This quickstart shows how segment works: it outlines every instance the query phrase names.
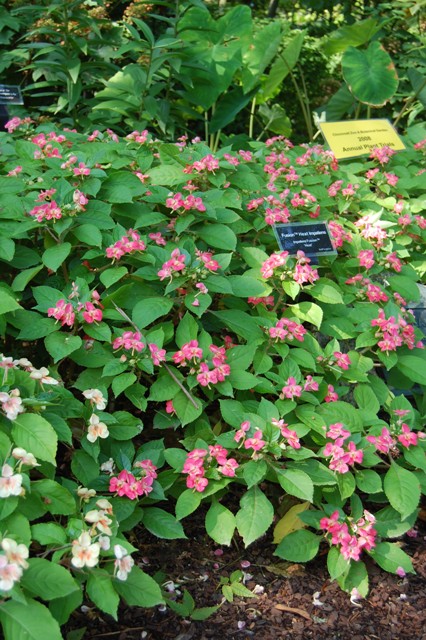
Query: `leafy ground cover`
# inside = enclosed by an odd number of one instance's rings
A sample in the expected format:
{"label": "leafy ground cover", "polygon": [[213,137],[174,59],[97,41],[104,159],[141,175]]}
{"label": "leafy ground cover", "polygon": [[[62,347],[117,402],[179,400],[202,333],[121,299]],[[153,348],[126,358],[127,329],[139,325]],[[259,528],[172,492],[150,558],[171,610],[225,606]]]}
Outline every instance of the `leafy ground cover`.
{"label": "leafy ground cover", "polygon": [[[216,544],[227,548],[235,538],[247,548],[267,533],[273,535],[275,557],[297,564],[326,553],[330,577],[354,597],[368,595],[368,566],[375,565],[402,578],[415,570],[399,539],[414,528],[425,483],[425,350],[410,305],[421,302],[418,284],[424,276],[424,130],[417,126],[406,137],[407,150],[397,154],[387,147],[374,150],[370,157],[339,164],[321,145],[294,146],[282,136],[212,152],[202,141],[182,138],[176,144],[159,142],[146,131],[135,131],[122,139],[110,130],[84,135],[16,118],[0,138],[4,162],[0,247],[7,270],[1,286],[0,316],[3,341],[0,433],[2,565],[0,618],[6,639],[24,630],[32,637],[61,638],[60,628],[86,597],[104,613],[117,618],[120,600],[132,607],[154,607],[165,604],[176,612],[199,620],[217,611],[217,603],[202,608],[176,604],[163,582],[133,560],[138,545],[131,532],[139,528],[164,541],[186,538],[185,518],[202,512],[206,532]],[[298,248],[279,250],[273,225],[326,221],[336,251],[317,259]],[[220,587],[225,600],[250,594],[237,573]]]}

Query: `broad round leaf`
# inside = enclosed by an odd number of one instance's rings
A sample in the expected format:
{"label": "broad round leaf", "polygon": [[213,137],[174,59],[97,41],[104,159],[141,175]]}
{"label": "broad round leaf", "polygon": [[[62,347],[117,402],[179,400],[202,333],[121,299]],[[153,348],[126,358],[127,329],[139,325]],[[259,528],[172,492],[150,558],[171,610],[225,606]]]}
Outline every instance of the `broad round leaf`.
{"label": "broad round leaf", "polygon": [[398,85],[398,78],[392,61],[389,55],[382,47],[379,42],[375,41],[369,44],[368,50],[360,50],[354,47],[349,47],[343,55],[342,64],[343,76],[352,94],[361,102],[378,107],[383,106],[396,92]]}

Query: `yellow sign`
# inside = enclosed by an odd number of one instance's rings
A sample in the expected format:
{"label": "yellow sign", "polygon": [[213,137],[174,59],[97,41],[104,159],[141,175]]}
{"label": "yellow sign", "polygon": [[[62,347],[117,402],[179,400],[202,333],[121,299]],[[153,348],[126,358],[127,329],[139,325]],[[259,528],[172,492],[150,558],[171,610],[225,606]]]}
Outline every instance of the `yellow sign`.
{"label": "yellow sign", "polygon": [[320,124],[323,135],[331,150],[337,159],[349,158],[369,154],[374,147],[382,147],[387,146],[395,151],[402,150],[406,148],[401,139],[389,121],[385,119],[371,119],[369,120],[361,120],[330,122],[325,122]]}

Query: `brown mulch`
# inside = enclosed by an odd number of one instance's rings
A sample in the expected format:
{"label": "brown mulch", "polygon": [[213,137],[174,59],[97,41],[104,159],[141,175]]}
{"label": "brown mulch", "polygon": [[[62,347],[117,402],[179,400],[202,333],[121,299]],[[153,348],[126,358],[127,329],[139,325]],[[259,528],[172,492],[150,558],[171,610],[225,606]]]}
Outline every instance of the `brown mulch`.
{"label": "brown mulch", "polygon": [[284,562],[273,555],[274,547],[266,537],[246,549],[235,545],[220,550],[205,534],[201,514],[183,520],[188,540],[157,540],[145,531],[141,532],[142,539],[134,538],[131,543],[140,547],[139,565],[150,575],[163,575],[163,581],[170,581],[171,596],[179,601],[184,588],[190,592],[199,608],[218,604],[223,600],[219,578],[228,576],[237,569],[244,570],[246,587],[263,592],[256,598],[235,598],[232,603],[224,602],[217,612],[203,622],[184,619],[163,606],[150,609],[121,607],[118,622],[89,605],[73,614],[64,636],[71,630],[71,639],[78,629],[85,628],[83,638],[122,640],[250,640],[278,640],[282,639],[303,640],[425,640],[424,612],[426,608],[426,527],[421,522],[417,538],[404,537],[399,543],[412,556],[416,574],[403,578],[385,573],[371,562],[369,566],[370,590],[368,597],[355,603],[328,577],[325,554],[304,566]]}

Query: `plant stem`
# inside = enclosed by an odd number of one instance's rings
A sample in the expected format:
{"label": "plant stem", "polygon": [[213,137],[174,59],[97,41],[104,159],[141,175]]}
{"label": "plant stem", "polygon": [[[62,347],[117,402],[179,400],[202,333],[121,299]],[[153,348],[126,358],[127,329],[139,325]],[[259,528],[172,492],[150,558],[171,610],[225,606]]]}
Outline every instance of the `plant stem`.
{"label": "plant stem", "polygon": [[252,101],[250,113],[249,128],[249,138],[253,138],[254,121],[254,117],[256,104],[256,96],[255,96]]}

